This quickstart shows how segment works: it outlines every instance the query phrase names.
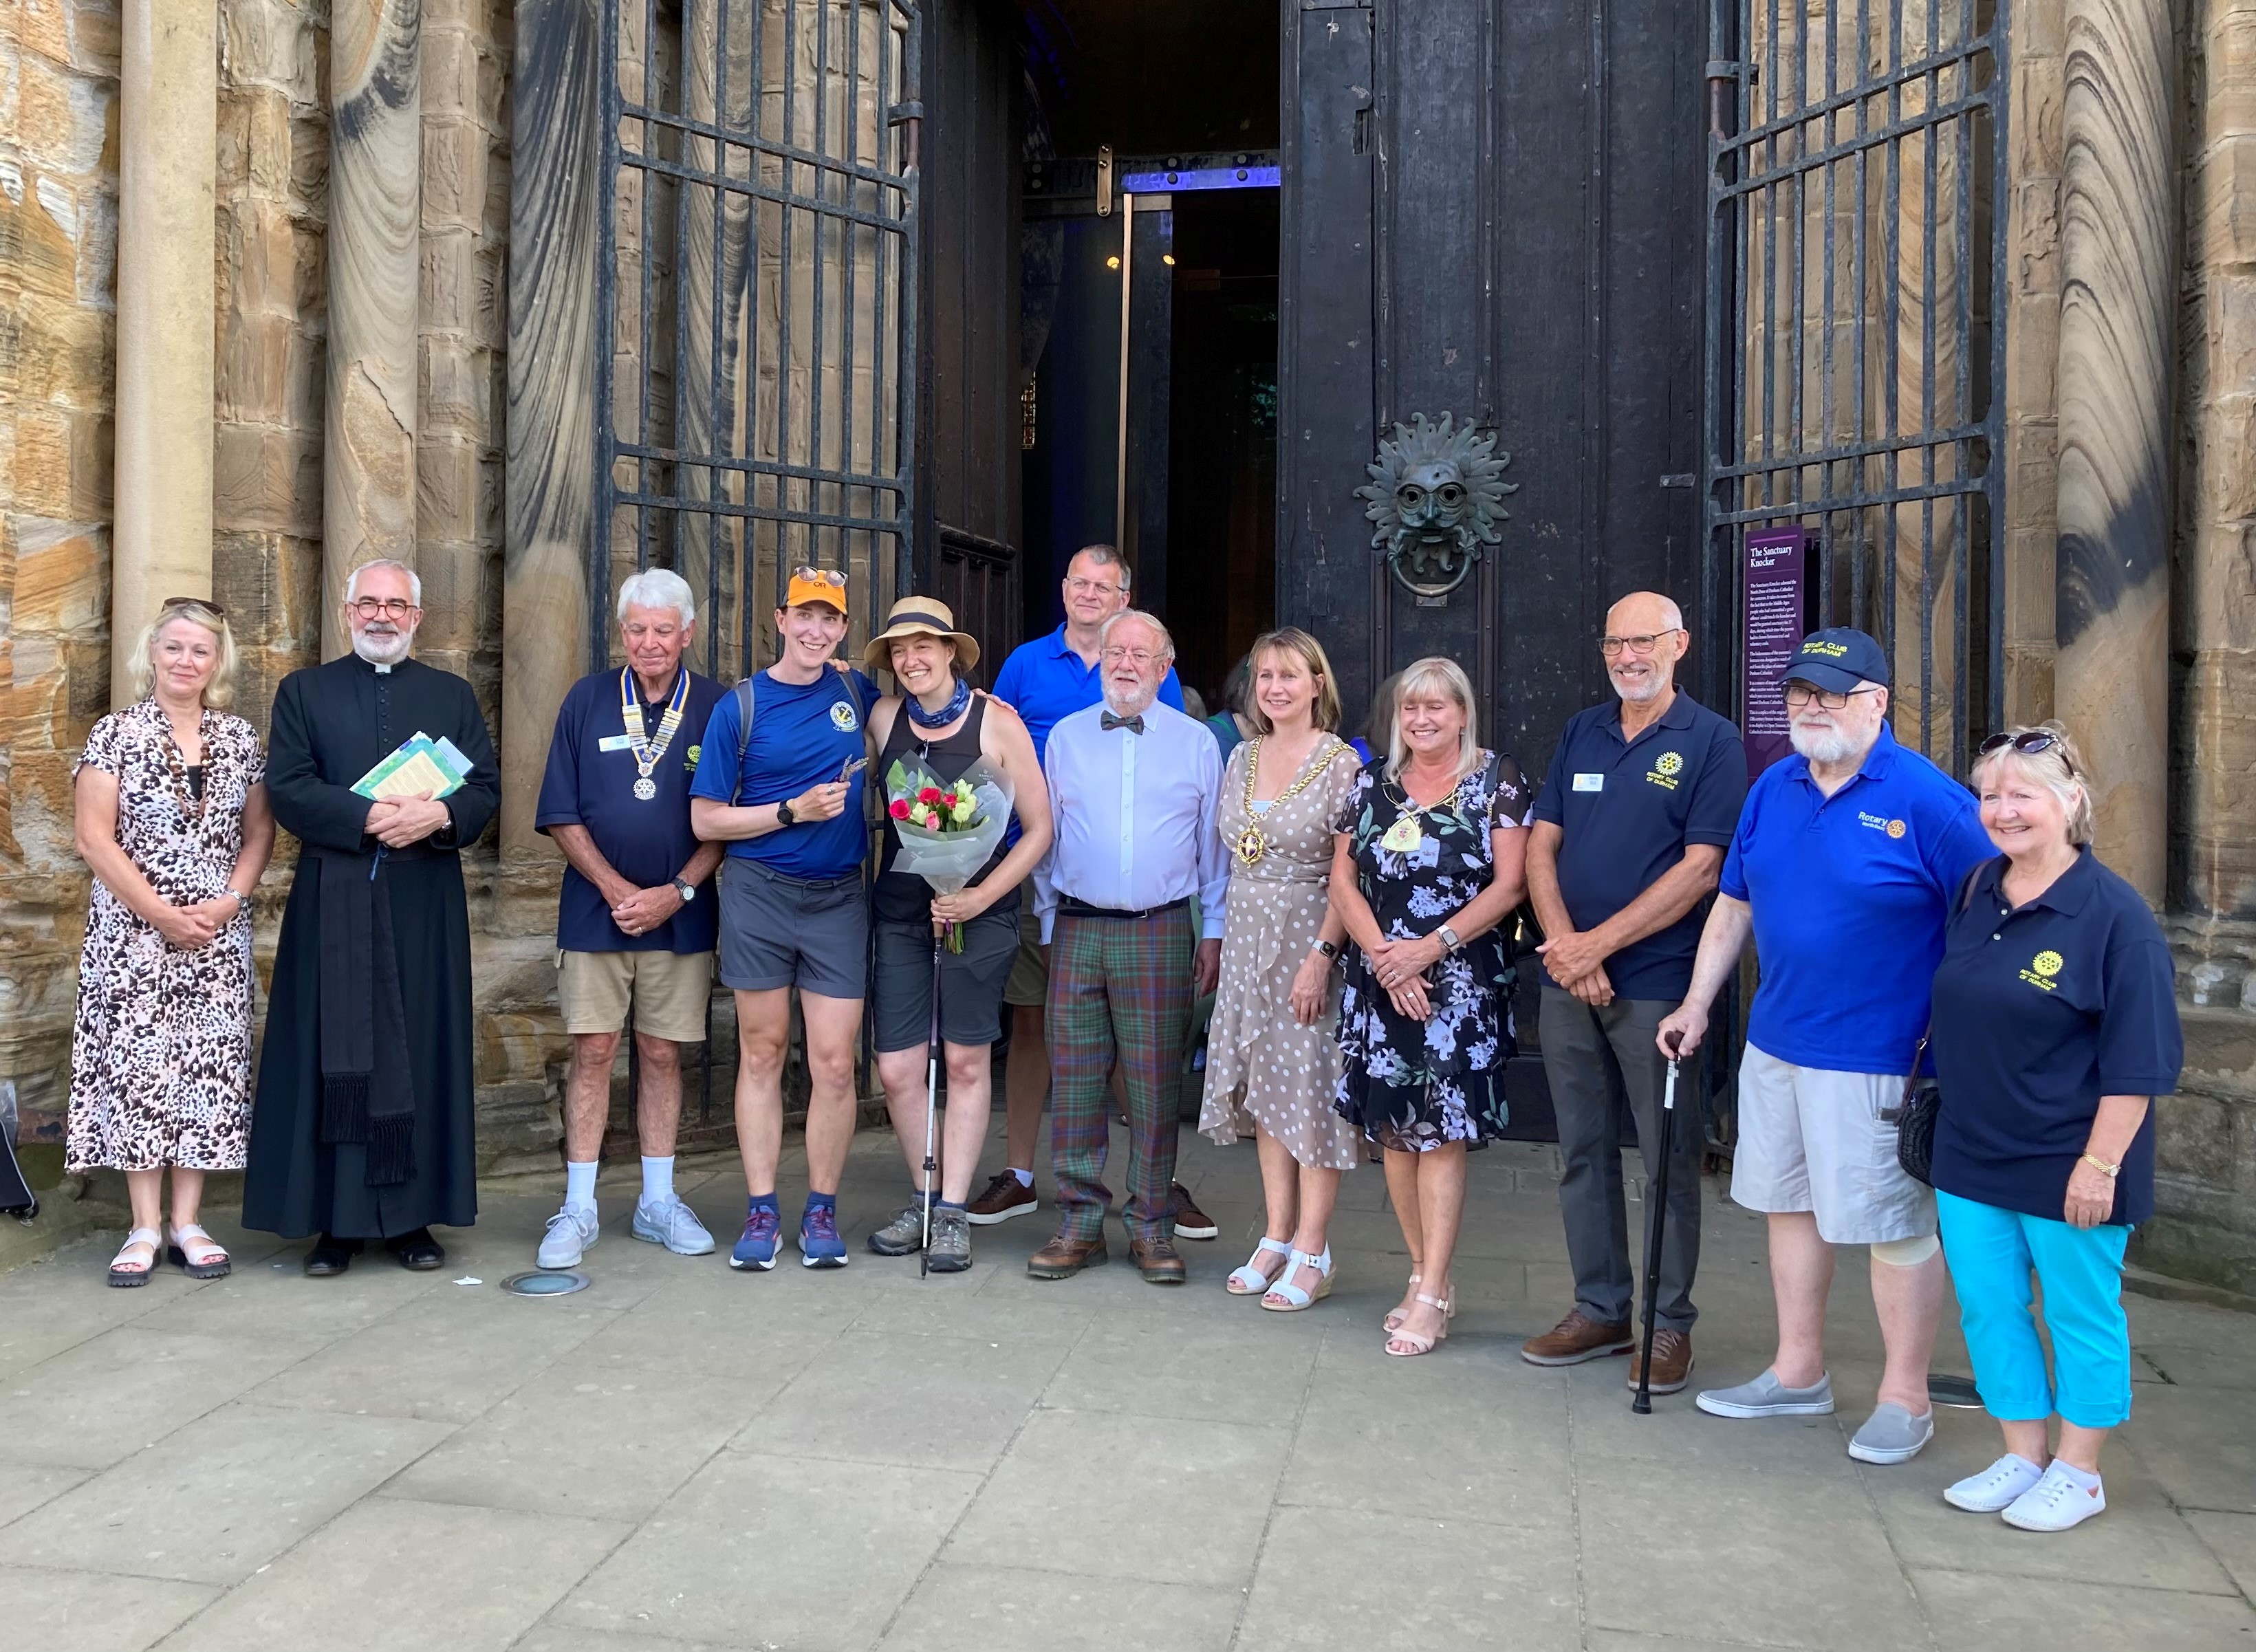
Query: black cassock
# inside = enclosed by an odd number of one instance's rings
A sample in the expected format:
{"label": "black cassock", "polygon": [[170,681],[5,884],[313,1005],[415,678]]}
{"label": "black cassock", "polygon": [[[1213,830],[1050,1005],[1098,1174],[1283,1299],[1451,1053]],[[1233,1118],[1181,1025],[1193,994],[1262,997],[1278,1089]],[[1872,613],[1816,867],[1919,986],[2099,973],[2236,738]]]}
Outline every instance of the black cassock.
{"label": "black cassock", "polygon": [[[497,755],[471,688],[461,676],[409,660],[385,672],[353,655],[286,676],[273,704],[266,783],[277,822],[302,843],[276,956],[245,1175],[243,1217],[245,1226],[296,1239],[323,1232],[346,1238],[388,1238],[432,1225],[466,1226],[476,1220],[475,1086],[469,938],[459,849],[475,841],[497,809]],[[369,1187],[366,1145],[322,1140],[321,860],[345,857],[366,875],[379,845],[362,830],[370,804],[350,786],[417,731],[449,738],[476,766],[463,786],[445,800],[453,824],[418,844],[387,853],[377,890],[387,891],[413,1094],[413,1170],[403,1182]]]}

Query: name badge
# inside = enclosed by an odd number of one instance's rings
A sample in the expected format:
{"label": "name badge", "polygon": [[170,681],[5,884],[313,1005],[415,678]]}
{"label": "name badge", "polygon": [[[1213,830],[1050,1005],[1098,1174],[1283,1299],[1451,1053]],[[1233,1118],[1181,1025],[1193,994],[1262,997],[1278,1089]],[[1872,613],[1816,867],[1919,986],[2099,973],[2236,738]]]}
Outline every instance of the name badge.
{"label": "name badge", "polygon": [[605,752],[631,750],[631,743],[627,734],[620,733],[601,738],[598,744],[599,752]]}
{"label": "name badge", "polygon": [[1603,790],[1604,776],[1602,773],[1577,773],[1573,777],[1573,789],[1578,793],[1597,793]]}

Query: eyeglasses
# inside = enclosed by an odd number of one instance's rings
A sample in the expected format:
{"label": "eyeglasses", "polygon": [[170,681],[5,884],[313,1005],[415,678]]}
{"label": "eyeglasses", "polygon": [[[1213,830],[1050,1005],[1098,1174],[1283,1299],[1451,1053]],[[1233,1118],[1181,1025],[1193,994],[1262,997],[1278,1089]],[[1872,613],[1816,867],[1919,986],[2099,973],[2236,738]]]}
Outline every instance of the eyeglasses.
{"label": "eyeglasses", "polygon": [[415,611],[417,605],[411,599],[400,598],[382,599],[363,597],[349,604],[350,611],[363,620],[372,620],[380,616],[396,620],[404,618]]}
{"label": "eyeglasses", "polygon": [[835,570],[818,568],[811,566],[801,566],[794,570],[794,579],[842,589],[847,582],[844,573]]}
{"label": "eyeglasses", "polygon": [[1795,709],[1805,708],[1814,701],[1823,710],[1837,710],[1844,709],[1852,697],[1878,692],[1877,688],[1864,688],[1849,691],[1822,690],[1806,684],[1790,683],[1784,688],[1782,697],[1787,707]]}
{"label": "eyeglasses", "polygon": [[[1988,737],[1978,747],[1978,756],[1986,756],[2008,747],[2020,755],[2034,755],[2062,746],[2062,737],[2049,731],[2030,730],[2017,734],[2001,731]],[[2062,759],[2072,775],[2076,773],[2075,766],[2062,750]]]}
{"label": "eyeglasses", "polygon": [[160,605],[160,611],[187,610],[201,610],[222,618],[226,611],[221,605],[207,598],[192,596],[176,596],[165,598]]}
{"label": "eyeglasses", "polygon": [[1067,589],[1075,594],[1093,594],[1108,597],[1117,593],[1122,589],[1117,582],[1075,575],[1066,580]]}
{"label": "eyeglasses", "polygon": [[1141,668],[1153,662],[1159,656],[1154,651],[1148,649],[1130,649],[1117,645],[1103,648],[1100,657],[1108,663],[1131,662]]}
{"label": "eyeglasses", "polygon": [[1661,637],[1674,633],[1681,628],[1668,628],[1658,633],[1603,637],[1600,645],[1602,654],[1608,658],[1617,657],[1625,651],[1637,655],[1651,654]]}

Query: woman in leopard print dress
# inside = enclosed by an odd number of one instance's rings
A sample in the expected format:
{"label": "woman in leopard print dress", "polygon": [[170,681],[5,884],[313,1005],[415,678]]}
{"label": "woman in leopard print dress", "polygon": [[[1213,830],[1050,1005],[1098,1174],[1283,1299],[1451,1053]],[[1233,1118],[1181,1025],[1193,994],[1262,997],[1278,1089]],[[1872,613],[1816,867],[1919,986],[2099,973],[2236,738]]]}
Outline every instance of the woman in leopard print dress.
{"label": "woman in leopard print dress", "polygon": [[173,1168],[172,1260],[198,1279],[226,1274],[229,1259],[197,1223],[205,1173],[243,1167],[250,1107],[252,980],[250,896],[270,858],[275,830],[264,786],[264,762],[254,729],[225,711],[236,653],[222,611],[201,600],[171,599],[134,651],[133,688],[143,696],[95,724],[74,773],[76,843],[95,876],[79,977],[66,1168],[75,1173],[107,1167],[126,1172],[135,1227],[109,1270],[110,1285],[142,1285],[157,1261],[163,1174]]}

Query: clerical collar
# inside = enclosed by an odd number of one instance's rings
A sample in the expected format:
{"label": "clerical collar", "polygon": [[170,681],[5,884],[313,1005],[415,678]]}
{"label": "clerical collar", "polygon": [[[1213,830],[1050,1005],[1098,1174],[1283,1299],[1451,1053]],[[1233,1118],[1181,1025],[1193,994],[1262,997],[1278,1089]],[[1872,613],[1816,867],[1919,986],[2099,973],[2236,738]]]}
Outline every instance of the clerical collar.
{"label": "clerical collar", "polygon": [[370,662],[375,672],[379,674],[390,674],[393,668],[392,664],[378,662]]}

